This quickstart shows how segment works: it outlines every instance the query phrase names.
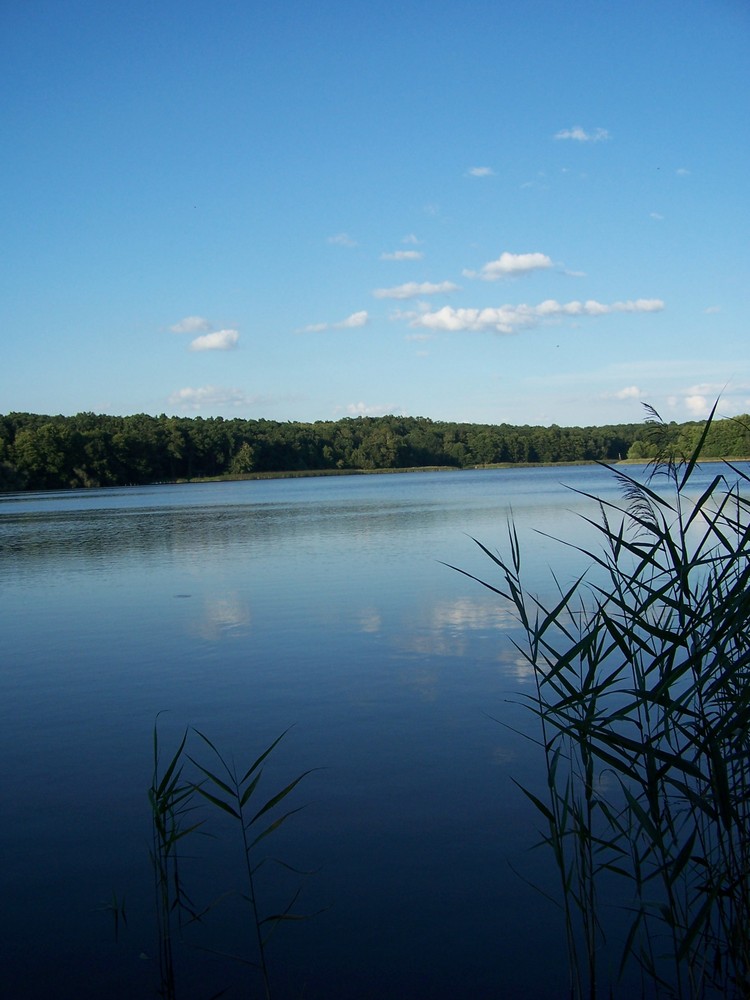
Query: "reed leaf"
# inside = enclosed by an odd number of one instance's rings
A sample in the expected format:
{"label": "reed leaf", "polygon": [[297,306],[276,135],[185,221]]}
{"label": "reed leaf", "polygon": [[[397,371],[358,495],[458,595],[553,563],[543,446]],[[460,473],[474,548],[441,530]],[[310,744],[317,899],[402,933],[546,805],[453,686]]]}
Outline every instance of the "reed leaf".
{"label": "reed leaf", "polygon": [[[732,484],[720,473],[695,492],[694,478],[716,405],[688,457],[677,456],[670,431],[650,407],[647,416],[661,449],[644,484],[621,470],[613,470],[621,490],[621,504],[576,490],[599,505],[600,519],[583,518],[604,549],[568,546],[588,559],[591,568],[564,588],[555,580],[558,596],[548,607],[524,589],[520,576],[522,557],[514,524],[508,524],[509,558],[476,541],[503,578],[497,585],[460,570],[508,602],[525,636],[512,641],[534,670],[535,695],[519,699],[538,719],[547,770],[547,800],[518,785],[549,827],[541,843],[552,851],[559,874],[574,998],[593,997],[599,988],[599,959],[606,923],[599,899],[599,880],[604,873],[617,876],[623,887],[622,906],[633,914],[620,948],[620,976],[634,963],[656,995],[697,998],[747,996],[750,979],[750,500],[742,491],[750,476],[737,466],[725,465],[738,479]],[[616,794],[596,781],[603,769],[614,775]],[[659,476],[669,489],[657,488]]]}

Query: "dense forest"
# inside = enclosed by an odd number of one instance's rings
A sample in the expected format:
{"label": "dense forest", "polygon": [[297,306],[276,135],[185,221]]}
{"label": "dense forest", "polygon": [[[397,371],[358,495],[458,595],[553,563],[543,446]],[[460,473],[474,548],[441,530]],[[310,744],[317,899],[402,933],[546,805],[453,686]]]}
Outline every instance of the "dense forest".
{"label": "dense forest", "polygon": [[[493,464],[544,463],[651,458],[656,452],[655,429],[678,451],[688,452],[701,433],[702,422],[659,425],[644,423],[596,427],[524,426],[452,423],[417,417],[361,417],[309,423],[263,420],[137,415],[123,417],[81,413],[71,417],[13,413],[0,417],[0,491],[34,490],[138,484],[262,473],[397,469],[433,466],[464,468]],[[742,457],[750,455],[750,416],[715,421],[704,449],[704,457]]]}

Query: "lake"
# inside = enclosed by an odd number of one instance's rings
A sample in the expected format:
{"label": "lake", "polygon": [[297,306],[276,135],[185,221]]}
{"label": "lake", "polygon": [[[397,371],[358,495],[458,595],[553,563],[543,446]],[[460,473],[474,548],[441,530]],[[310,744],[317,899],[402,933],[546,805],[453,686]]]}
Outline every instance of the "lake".
{"label": "lake", "polygon": [[[583,569],[583,558],[543,534],[598,545],[579,515],[596,516],[596,505],[563,485],[617,499],[614,475],[596,466],[287,479],[0,496],[0,593],[4,655],[0,686],[0,739],[5,763],[1,815],[3,980],[8,997],[153,997],[158,986],[148,800],[155,721],[165,757],[175,750],[187,726],[202,730],[242,770],[287,727],[293,727],[268,760],[263,782],[269,796],[301,772],[315,767],[289,798],[303,809],[267,840],[268,852],[309,871],[295,909],[315,916],[279,928],[270,946],[271,975],[280,996],[337,999],[566,996],[567,970],[560,914],[523,879],[551,885],[550,858],[532,849],[538,821],[513,781],[544,788],[537,749],[514,730],[534,730],[517,697],[531,690],[529,672],[510,639],[518,632],[507,607],[491,592],[442,564],[448,562],[492,581],[494,567],[471,539],[505,550],[511,513],[519,532],[528,589],[552,594],[551,567],[563,584]],[[217,823],[216,837],[192,837],[184,872],[199,903],[233,888],[241,861],[230,824]],[[252,972],[208,952],[179,949],[178,996],[199,999],[252,980]],[[230,902],[219,904],[190,939],[214,950],[245,951],[247,929]],[[116,940],[107,907],[114,894],[125,901],[127,925]],[[271,912],[283,906],[287,887],[270,874],[265,899]]]}

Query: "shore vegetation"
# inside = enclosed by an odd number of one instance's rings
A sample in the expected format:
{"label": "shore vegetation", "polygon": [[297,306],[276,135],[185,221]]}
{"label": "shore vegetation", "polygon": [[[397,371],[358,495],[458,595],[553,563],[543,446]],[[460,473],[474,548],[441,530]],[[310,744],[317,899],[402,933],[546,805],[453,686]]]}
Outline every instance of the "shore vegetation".
{"label": "shore vegetation", "polygon": [[[15,413],[0,416],[0,491],[46,490],[285,475],[311,475],[435,468],[465,468],[583,462],[649,461],[657,455],[659,446],[644,423],[580,427],[456,423],[404,416],[360,417],[308,423],[138,414],[124,417],[85,413],[70,416]],[[740,458],[750,455],[750,416],[728,420],[714,420],[703,444],[703,458]],[[702,422],[664,425],[675,449],[690,452],[701,435]]]}
{"label": "shore vegetation", "polygon": [[672,998],[749,997],[750,989],[750,475],[732,463],[698,488],[694,478],[712,432],[712,420],[706,422],[692,451],[682,454],[669,428],[652,411],[650,425],[656,453],[647,482],[614,469],[622,490],[621,502],[599,501],[599,517],[588,521],[600,544],[584,550],[590,568],[572,583],[559,581],[556,598],[545,602],[525,589],[519,540],[511,522],[507,555],[482,547],[498,572],[497,580],[473,578],[496,593],[517,617],[523,638],[517,647],[533,671],[535,689],[525,702],[535,718],[538,746],[546,764],[546,789],[524,788],[541,821],[541,846],[552,853],[559,876],[559,898],[570,961],[572,998],[645,995]]}

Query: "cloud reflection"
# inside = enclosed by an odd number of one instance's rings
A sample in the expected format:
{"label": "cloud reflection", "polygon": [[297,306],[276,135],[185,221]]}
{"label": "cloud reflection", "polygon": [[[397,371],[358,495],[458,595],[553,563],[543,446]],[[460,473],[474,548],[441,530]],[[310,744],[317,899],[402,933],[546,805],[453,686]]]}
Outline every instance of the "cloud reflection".
{"label": "cloud reflection", "polygon": [[518,623],[510,609],[473,600],[467,596],[453,600],[438,602],[434,607],[432,615],[434,627],[461,631],[464,630],[491,629],[500,630],[517,629]]}
{"label": "cloud reflection", "polygon": [[376,608],[369,608],[363,608],[358,614],[358,628],[361,632],[373,634],[380,633],[383,625],[382,616]]}
{"label": "cloud reflection", "polygon": [[247,602],[243,600],[237,592],[229,592],[219,595],[206,595],[201,613],[195,624],[196,631],[203,638],[210,641],[215,641],[228,635],[238,637],[246,634],[249,630],[252,618]]}
{"label": "cloud reflection", "polygon": [[[422,622],[414,622],[398,636],[397,645],[402,652],[424,659],[439,658],[460,658],[470,662],[493,663],[502,674],[524,684],[533,680],[533,669],[511,643],[510,638],[514,632],[521,641],[523,633],[511,608],[464,596],[456,599],[440,600],[427,609]],[[422,676],[412,678],[411,683],[423,692],[437,678],[433,671],[424,671]]]}

